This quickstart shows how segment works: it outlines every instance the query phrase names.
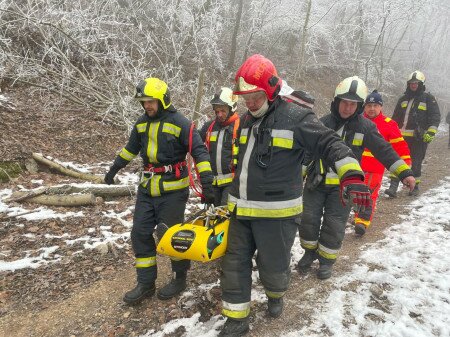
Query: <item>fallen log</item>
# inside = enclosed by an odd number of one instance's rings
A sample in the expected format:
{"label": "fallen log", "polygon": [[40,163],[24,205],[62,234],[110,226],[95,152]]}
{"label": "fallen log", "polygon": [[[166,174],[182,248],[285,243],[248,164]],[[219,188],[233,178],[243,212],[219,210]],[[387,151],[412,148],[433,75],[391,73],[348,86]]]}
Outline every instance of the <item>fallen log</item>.
{"label": "fallen log", "polygon": [[104,183],[104,177],[102,176],[91,174],[81,172],[71,169],[69,169],[51,160],[46,158],[42,155],[37,153],[33,153],[32,156],[36,161],[49,167],[63,174],[71,177],[78,178],[83,180],[90,181],[100,184]]}
{"label": "fallen log", "polygon": [[20,202],[30,198],[38,196],[46,193],[48,188],[42,187],[36,189],[24,192],[14,192],[11,197],[6,201],[11,202]]}
{"label": "fallen log", "polygon": [[99,197],[95,197],[93,194],[90,193],[86,194],[61,195],[41,195],[27,199],[27,201],[43,205],[52,206],[74,207],[83,206],[87,206],[96,205],[102,203],[103,199]]}
{"label": "fallen log", "polygon": [[70,185],[66,184],[66,185],[43,187],[28,191],[18,191],[13,193],[7,201],[10,202],[16,202],[30,199],[39,195],[46,194],[47,196],[54,195],[69,195],[75,193],[82,193],[84,194],[89,193],[98,197],[107,198],[126,196],[133,196],[136,192],[136,187],[133,185],[96,185],[84,186]]}

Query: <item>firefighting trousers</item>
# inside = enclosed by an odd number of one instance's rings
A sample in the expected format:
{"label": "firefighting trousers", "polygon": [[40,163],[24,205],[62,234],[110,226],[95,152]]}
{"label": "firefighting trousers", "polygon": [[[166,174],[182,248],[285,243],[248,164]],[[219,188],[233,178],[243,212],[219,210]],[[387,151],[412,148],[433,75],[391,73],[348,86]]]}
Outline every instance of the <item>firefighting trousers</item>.
{"label": "firefighting trousers", "polygon": [[322,184],[312,190],[305,187],[303,198],[303,212],[299,227],[299,233],[301,245],[303,249],[317,250],[319,257],[320,263],[334,263],[343,241],[345,233],[345,228],[349,215],[351,207],[347,204],[347,206],[343,206],[340,199],[340,193],[339,186],[325,186]]}
{"label": "firefighting trousers", "polygon": [[214,196],[214,206],[222,206],[227,205],[229,191],[231,187],[231,184],[224,186],[213,186]]}
{"label": "firefighting trousers", "polygon": [[371,205],[363,211],[359,213],[355,213],[355,224],[359,223],[363,224],[367,227],[369,226],[372,220],[376,208],[376,204],[382,182],[383,174],[367,172],[365,172],[365,183],[369,188],[371,192]]}
{"label": "firefighting trousers", "polygon": [[[137,280],[139,283],[148,284],[154,283],[157,277],[156,254],[156,245],[153,235],[156,225],[160,224],[164,224],[169,227],[182,222],[184,219],[185,206],[188,199],[189,193],[188,189],[181,190],[155,197],[150,196],[148,190],[139,185],[138,190],[132,229],[131,234],[132,247],[135,255],[136,261]],[[173,272],[187,271],[190,266],[190,260],[171,260],[172,268]]]}
{"label": "firefighting trousers", "polygon": [[238,220],[234,214],[229,225],[228,243],[227,250],[221,264],[222,269],[221,282],[223,306],[222,312],[225,316],[238,319],[247,317],[250,311],[250,307],[252,280],[252,258],[257,250],[256,262],[261,282],[268,297],[277,298],[282,297],[287,289],[290,281],[290,267],[291,249],[296,235],[297,227],[293,219],[264,219]]}
{"label": "firefighting trousers", "polygon": [[425,157],[426,152],[428,144],[424,142],[416,137],[411,137],[405,136],[404,138],[407,143],[410,150],[410,153],[412,164],[411,168],[416,179],[416,183],[420,183],[421,171],[422,167],[422,163]]}

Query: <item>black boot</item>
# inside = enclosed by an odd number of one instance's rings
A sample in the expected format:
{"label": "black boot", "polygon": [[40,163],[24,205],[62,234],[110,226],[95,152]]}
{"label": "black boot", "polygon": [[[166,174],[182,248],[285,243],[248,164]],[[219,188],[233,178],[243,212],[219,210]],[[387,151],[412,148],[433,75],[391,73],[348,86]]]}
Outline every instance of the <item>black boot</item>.
{"label": "black boot", "polygon": [[409,196],[418,196],[419,194],[419,189],[418,184],[416,184],[413,190],[414,191],[410,191],[409,194],[408,192]]}
{"label": "black boot", "polygon": [[397,197],[397,191],[399,184],[399,180],[397,179],[391,178],[390,185],[388,189],[383,192],[390,197],[394,198]]}
{"label": "black boot", "polygon": [[268,301],[268,312],[271,318],[278,318],[282,313],[284,304],[283,297],[277,298],[270,298],[269,296]]}
{"label": "black boot", "polygon": [[305,253],[299,261],[297,266],[299,270],[300,273],[307,273],[312,264],[318,257],[316,251],[311,249],[305,249]]}
{"label": "black boot", "polygon": [[168,300],[179,294],[186,289],[186,276],[187,276],[186,272],[177,272],[175,278],[174,278],[166,285],[158,291],[157,296],[160,300]]}
{"label": "black boot", "polygon": [[148,285],[146,285],[142,283],[138,283],[135,288],[127,292],[124,296],[123,301],[128,304],[131,305],[135,305],[139,303],[144,299],[153,296],[155,292],[155,286],[154,284]]}
{"label": "black boot", "polygon": [[317,272],[317,278],[322,279],[326,279],[330,278],[332,274],[332,270],[333,264],[327,263],[320,263],[319,268]]}
{"label": "black boot", "polygon": [[249,322],[248,318],[242,319],[240,320],[229,318],[228,317],[223,327],[218,336],[221,337],[235,337],[244,336],[249,330]]}

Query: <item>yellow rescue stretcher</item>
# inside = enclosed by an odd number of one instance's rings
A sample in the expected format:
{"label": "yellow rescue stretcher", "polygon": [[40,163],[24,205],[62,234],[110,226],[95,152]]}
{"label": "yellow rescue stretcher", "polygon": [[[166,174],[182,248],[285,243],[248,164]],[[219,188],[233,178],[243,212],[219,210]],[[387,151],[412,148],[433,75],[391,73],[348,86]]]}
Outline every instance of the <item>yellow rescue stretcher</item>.
{"label": "yellow rescue stretcher", "polygon": [[229,221],[229,214],[224,207],[217,207],[215,208],[211,206],[210,208],[203,210],[190,222],[175,225],[167,229],[158,244],[157,249],[158,253],[178,259],[185,259],[204,262],[208,262],[218,258],[224,255],[226,250],[227,244]]}

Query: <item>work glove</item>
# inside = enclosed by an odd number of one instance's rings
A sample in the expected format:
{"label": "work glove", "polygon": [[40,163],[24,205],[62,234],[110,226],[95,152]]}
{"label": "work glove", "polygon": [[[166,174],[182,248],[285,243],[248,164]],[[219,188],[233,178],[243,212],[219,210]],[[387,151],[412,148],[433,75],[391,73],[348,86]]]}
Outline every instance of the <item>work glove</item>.
{"label": "work glove", "polygon": [[435,135],[436,132],[433,130],[428,129],[426,133],[423,136],[423,142],[428,143],[429,143],[434,139]]}
{"label": "work glove", "polygon": [[203,202],[201,203],[210,204],[214,204],[215,199],[214,195],[213,186],[209,184],[209,185],[202,186],[202,192],[203,196],[201,200]]}
{"label": "work glove", "polygon": [[117,173],[120,169],[118,166],[114,165],[112,165],[110,169],[106,174],[104,178],[104,182],[109,185],[114,184],[114,178]]}
{"label": "work glove", "polygon": [[356,213],[362,212],[368,207],[370,206],[371,200],[371,196],[370,191],[366,184],[358,177],[354,176],[350,176],[342,181],[340,185],[340,195],[342,204],[345,206],[349,203],[352,205]]}

